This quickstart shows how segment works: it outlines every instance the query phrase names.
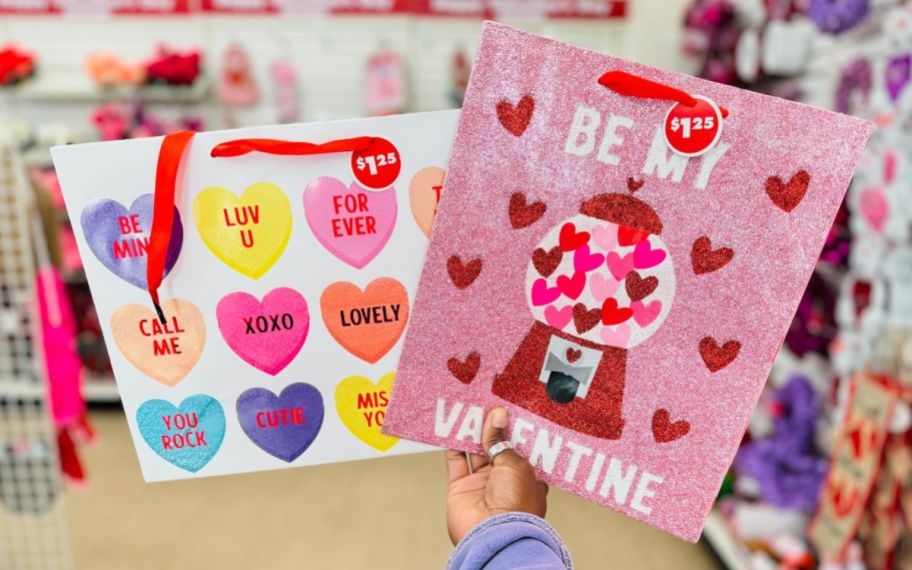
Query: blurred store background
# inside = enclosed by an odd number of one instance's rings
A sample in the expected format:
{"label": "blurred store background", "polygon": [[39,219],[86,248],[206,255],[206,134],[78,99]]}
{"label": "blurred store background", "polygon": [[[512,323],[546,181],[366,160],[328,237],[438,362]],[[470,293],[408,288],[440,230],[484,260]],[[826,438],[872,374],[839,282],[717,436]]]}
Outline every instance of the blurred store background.
{"label": "blurred store background", "polygon": [[[200,130],[454,108],[461,104],[482,20],[491,18],[594,50],[875,120],[878,124],[828,241],[700,545],[693,546],[553,489],[550,518],[568,541],[579,568],[912,569],[912,88],[912,3],[887,0],[0,0],[0,569],[113,568],[443,568],[449,549],[443,518],[443,460],[436,454],[378,460],[369,472],[357,463],[151,486],[143,484],[117,397],[107,353],[47,148],[57,144],[153,136],[180,129]],[[881,431],[853,423],[858,385],[873,386],[884,395]],[[814,516],[823,497],[838,507]]]}

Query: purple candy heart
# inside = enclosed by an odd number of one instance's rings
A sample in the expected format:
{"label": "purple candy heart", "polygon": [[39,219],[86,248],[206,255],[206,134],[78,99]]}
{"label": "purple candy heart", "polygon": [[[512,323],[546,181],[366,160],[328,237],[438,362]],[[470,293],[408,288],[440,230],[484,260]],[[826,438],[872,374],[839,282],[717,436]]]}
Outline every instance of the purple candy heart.
{"label": "purple candy heart", "polygon": [[318,389],[307,383],[297,383],[287,386],[278,397],[268,390],[261,388],[252,388],[242,393],[237,402],[237,412],[242,429],[255,444],[268,453],[287,462],[292,462],[306,450],[315,439],[321,428],[324,415],[323,399]]}
{"label": "purple candy heart", "polygon": [[[145,194],[138,197],[128,209],[118,202],[110,199],[98,199],[88,204],[84,209],[81,216],[81,223],[86,240],[90,248],[101,263],[119,277],[136,286],[145,289],[147,285],[147,250],[152,226],[154,198],[152,194]],[[179,212],[175,206],[171,239],[166,257],[164,272],[165,276],[173,268],[179,255],[182,243],[183,231]]]}

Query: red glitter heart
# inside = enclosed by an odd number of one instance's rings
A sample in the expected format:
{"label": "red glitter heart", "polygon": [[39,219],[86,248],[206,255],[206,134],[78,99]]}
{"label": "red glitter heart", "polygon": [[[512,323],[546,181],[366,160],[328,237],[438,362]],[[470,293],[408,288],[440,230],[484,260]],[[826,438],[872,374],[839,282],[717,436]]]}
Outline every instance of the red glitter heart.
{"label": "red glitter heart", "polygon": [[630,193],[634,193],[640,189],[645,183],[645,179],[641,179],[637,180],[632,176],[627,177],[627,187]]}
{"label": "red glitter heart", "polygon": [[473,283],[481,271],[482,267],[482,261],[479,257],[464,263],[458,255],[452,255],[447,262],[447,269],[450,277],[455,286],[459,289],[465,289]]}
{"label": "red glitter heart", "polygon": [[559,237],[559,243],[562,251],[567,252],[573,251],[588,243],[590,236],[589,232],[576,232],[575,226],[571,221],[562,226]]}
{"label": "red glitter heart", "polygon": [[500,121],[506,130],[515,136],[519,137],[525,132],[531,120],[535,105],[534,100],[530,95],[525,95],[520,99],[519,104],[515,106],[505,99],[500,101],[496,107],[497,114]]}
{"label": "red glitter heart", "polygon": [[572,348],[573,347],[568,347],[566,351],[566,356],[568,363],[572,363],[577,361],[582,355],[581,350]]}
{"label": "red glitter heart", "polygon": [[631,301],[640,301],[652,293],[657,288],[659,281],[657,277],[651,276],[643,279],[637,271],[631,271],[626,275],[625,284],[625,288]]}
{"label": "red glitter heart", "polygon": [[698,275],[713,272],[723,267],[729,263],[734,256],[734,252],[731,248],[725,247],[713,250],[710,238],[706,236],[702,236],[695,241],[692,247],[691,258],[694,273]]}
{"label": "red glitter heart", "polygon": [[680,420],[672,423],[670,419],[670,414],[668,410],[663,408],[655,411],[652,421],[652,428],[654,439],[657,443],[665,443],[677,440],[687,434],[690,429],[690,423],[684,420]]}
{"label": "red glitter heart", "polygon": [[610,326],[620,324],[630,319],[633,315],[632,309],[628,307],[620,308],[618,306],[617,300],[614,298],[607,298],[602,305],[602,323],[607,326]]}
{"label": "red glitter heart", "polygon": [[618,229],[618,243],[622,246],[630,246],[635,245],[647,238],[649,233],[643,230],[623,225],[620,225]]}
{"label": "red glitter heart", "polygon": [[577,299],[583,291],[586,281],[585,273],[575,272],[570,278],[564,275],[559,275],[556,282],[558,287],[564,295],[571,299]]}
{"label": "red glitter heart", "polygon": [[832,481],[829,485],[829,491],[833,505],[833,510],[838,518],[843,518],[852,513],[855,509],[859,499],[858,489],[852,486],[847,492],[845,488],[845,483],[838,484]]}
{"label": "red glitter heart", "polygon": [[775,205],[787,213],[791,211],[800,204],[806,193],[809,186],[810,178],[810,174],[805,170],[800,170],[791,177],[787,184],[779,176],[772,176],[767,179],[765,185],[765,189],[767,194]]}
{"label": "red glitter heart", "polygon": [[532,259],[533,265],[541,276],[546,277],[550,276],[556,270],[562,259],[563,254],[559,246],[555,246],[546,252],[543,248],[538,248],[533,252]]}
{"label": "red glitter heart", "polygon": [[509,207],[509,215],[511,224],[514,229],[520,229],[528,227],[538,221],[544,214],[546,210],[546,206],[542,201],[537,201],[527,205],[526,196],[521,192],[516,192],[511,195]]}
{"label": "red glitter heart", "polygon": [[452,375],[465,384],[469,384],[476,376],[480,366],[481,360],[480,354],[476,351],[472,351],[463,362],[454,356],[448,360],[447,366]]}
{"label": "red glitter heart", "polygon": [[736,340],[730,340],[725,342],[721,347],[713,337],[707,336],[700,341],[699,348],[700,354],[706,366],[711,372],[715,372],[724,368],[737,358],[742,344]]}
{"label": "red glitter heart", "polygon": [[600,321],[602,313],[601,309],[597,308],[589,310],[583,303],[577,303],[573,308],[573,318],[577,331],[582,334],[594,328]]}

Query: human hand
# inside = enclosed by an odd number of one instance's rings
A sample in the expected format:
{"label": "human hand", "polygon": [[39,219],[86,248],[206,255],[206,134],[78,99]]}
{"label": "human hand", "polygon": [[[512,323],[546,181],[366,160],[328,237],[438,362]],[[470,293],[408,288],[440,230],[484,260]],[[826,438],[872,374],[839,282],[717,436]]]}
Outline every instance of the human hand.
{"label": "human hand", "polygon": [[[537,479],[533,467],[511,448],[498,454],[492,464],[485,455],[466,454],[455,450],[445,451],[448,471],[447,521],[450,538],[455,545],[475,526],[490,517],[507,512],[523,512],[544,517],[546,512],[547,485]],[[494,408],[486,417],[483,429],[482,440],[486,450],[496,443],[507,440],[506,431],[508,424],[507,411],[503,408]],[[474,472],[470,474],[466,458],[472,462]]]}

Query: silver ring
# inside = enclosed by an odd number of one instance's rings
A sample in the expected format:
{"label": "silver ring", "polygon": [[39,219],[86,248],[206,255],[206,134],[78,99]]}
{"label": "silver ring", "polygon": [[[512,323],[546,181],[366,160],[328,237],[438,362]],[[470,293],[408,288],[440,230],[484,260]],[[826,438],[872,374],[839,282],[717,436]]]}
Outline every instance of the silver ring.
{"label": "silver ring", "polygon": [[502,441],[494,444],[485,451],[489,459],[492,463],[497,455],[507,450],[510,450],[514,448],[511,442],[507,441]]}

